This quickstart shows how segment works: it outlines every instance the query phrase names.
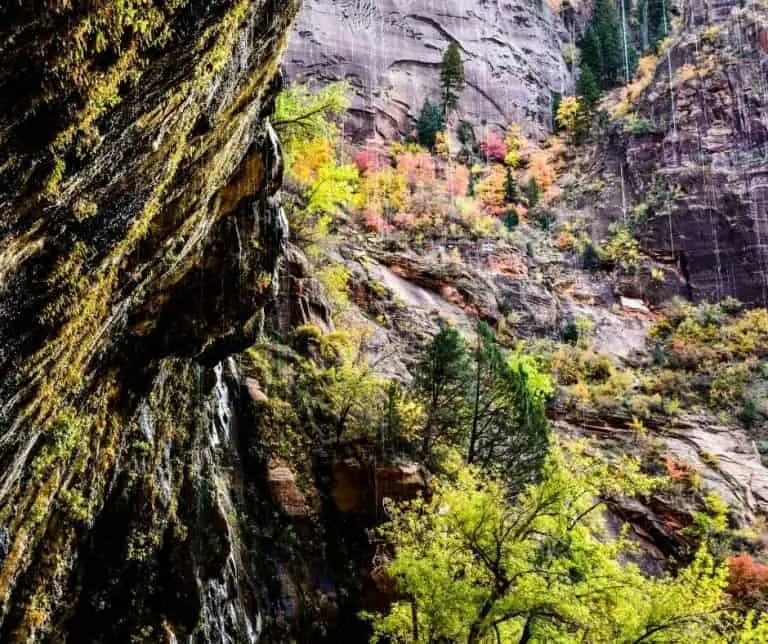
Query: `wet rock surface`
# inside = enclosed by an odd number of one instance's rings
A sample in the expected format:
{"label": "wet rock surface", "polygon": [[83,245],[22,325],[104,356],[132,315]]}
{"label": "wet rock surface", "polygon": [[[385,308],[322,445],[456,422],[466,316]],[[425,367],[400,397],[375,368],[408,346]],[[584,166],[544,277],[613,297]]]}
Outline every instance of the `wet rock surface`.
{"label": "wet rock surface", "polygon": [[236,378],[220,361],[250,345],[258,333],[287,233],[279,195],[283,175],[279,144],[267,121],[279,86],[276,74],[282,49],[299,3],[267,0],[146,3],[129,12],[121,5],[106,11],[92,3],[16,3],[0,8],[0,268],[0,615],[0,641],[75,641],[255,641],[261,629],[263,601],[244,564],[240,529],[234,521],[238,456],[232,392],[224,380]]}
{"label": "wet rock surface", "polygon": [[[743,7],[735,2],[710,3],[694,1],[686,4],[684,29],[658,63],[651,84],[633,105],[635,124],[610,138],[607,159],[615,193],[620,167],[623,163],[627,190],[631,191],[635,204],[645,204],[649,214],[639,227],[645,248],[675,266],[687,284],[680,294],[694,299],[716,301],[730,295],[750,304],[764,306],[768,303],[768,220],[765,213],[768,200],[767,130],[764,122],[765,98],[762,88],[764,72],[764,9],[755,3]],[[603,214],[607,222],[620,218],[619,208]]]}

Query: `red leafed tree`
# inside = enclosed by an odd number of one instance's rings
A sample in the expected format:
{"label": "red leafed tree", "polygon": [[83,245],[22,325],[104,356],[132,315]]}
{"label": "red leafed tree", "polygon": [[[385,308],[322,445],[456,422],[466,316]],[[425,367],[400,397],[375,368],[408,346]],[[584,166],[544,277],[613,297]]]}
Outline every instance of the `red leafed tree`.
{"label": "red leafed tree", "polygon": [[493,131],[488,131],[481,145],[481,152],[490,160],[501,162],[504,161],[506,154],[506,146],[501,136],[497,133]]}
{"label": "red leafed tree", "polygon": [[375,150],[371,149],[360,149],[355,155],[353,160],[358,169],[361,174],[366,174],[378,171],[384,167],[387,163],[386,155],[383,155]]}
{"label": "red leafed tree", "polygon": [[379,214],[369,211],[364,214],[363,219],[365,227],[372,232],[382,233],[387,231],[388,227],[384,218]]}
{"label": "red leafed tree", "polygon": [[756,561],[747,555],[740,555],[729,558],[729,568],[728,591],[733,597],[746,603],[765,602],[768,598],[768,566]]}
{"label": "red leafed tree", "polygon": [[408,229],[413,227],[417,219],[415,215],[409,212],[399,212],[394,215],[393,220],[394,225],[398,228],[403,229]]}

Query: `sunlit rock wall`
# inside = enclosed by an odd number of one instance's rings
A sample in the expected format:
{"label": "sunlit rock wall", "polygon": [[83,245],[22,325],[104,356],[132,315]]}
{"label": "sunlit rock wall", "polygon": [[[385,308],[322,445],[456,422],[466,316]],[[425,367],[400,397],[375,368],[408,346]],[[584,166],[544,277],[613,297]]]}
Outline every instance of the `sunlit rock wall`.
{"label": "sunlit rock wall", "polygon": [[563,58],[563,44],[571,38],[568,30],[546,1],[513,0],[306,0],[285,59],[286,68],[290,79],[327,81],[347,78],[359,92],[353,107],[352,127],[359,136],[369,136],[375,130],[385,136],[408,131],[426,96],[439,100],[439,65],[443,52],[452,40],[459,44],[467,70],[467,86],[459,105],[458,115],[476,125],[488,124],[503,127],[513,121],[521,124],[526,131],[539,135],[550,131],[552,94],[566,92],[571,86],[570,72]]}

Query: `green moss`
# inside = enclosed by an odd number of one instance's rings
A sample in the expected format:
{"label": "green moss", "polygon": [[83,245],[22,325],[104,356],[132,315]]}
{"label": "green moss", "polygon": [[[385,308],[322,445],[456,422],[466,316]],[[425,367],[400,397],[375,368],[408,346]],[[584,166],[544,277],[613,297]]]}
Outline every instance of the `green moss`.
{"label": "green moss", "polygon": [[59,495],[59,500],[66,515],[71,521],[78,522],[86,522],[91,520],[92,516],[89,502],[87,500],[79,490],[64,490]]}
{"label": "green moss", "polygon": [[53,167],[46,180],[44,186],[44,195],[48,198],[52,200],[54,199],[59,195],[61,183],[65,174],[66,166],[64,160],[60,156],[54,155],[53,159]]}
{"label": "green moss", "polygon": [[36,479],[40,480],[58,463],[67,458],[77,445],[83,423],[82,419],[78,418],[73,410],[67,410],[58,414],[44,435],[44,445],[32,463],[32,470]]}
{"label": "green moss", "polygon": [[95,216],[98,212],[98,207],[95,202],[81,198],[75,202],[72,209],[74,218],[79,222],[82,222]]}

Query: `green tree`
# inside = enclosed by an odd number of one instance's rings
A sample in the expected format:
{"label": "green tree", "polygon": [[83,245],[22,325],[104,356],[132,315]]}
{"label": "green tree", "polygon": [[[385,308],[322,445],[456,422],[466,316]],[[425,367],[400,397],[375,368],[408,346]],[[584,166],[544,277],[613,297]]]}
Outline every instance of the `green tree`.
{"label": "green tree", "polygon": [[295,85],[281,92],[276,99],[273,125],[280,135],[282,144],[289,150],[297,141],[306,141],[317,138],[332,138],[337,134],[351,104],[349,83],[344,82],[330,83],[314,93],[307,85]]}
{"label": "green tree", "polygon": [[[625,66],[622,27],[618,18],[616,9],[611,0],[596,0],[594,4],[591,18],[581,42],[580,76],[584,74],[585,69],[589,69],[600,88],[608,89],[614,86],[624,70]],[[579,92],[583,97],[588,98],[585,93]]]}
{"label": "green tree", "polygon": [[449,45],[443,56],[441,64],[441,83],[444,115],[456,108],[459,97],[464,88],[465,82],[465,71],[460,52],[457,43],[453,41]]}
{"label": "green tree", "polygon": [[305,85],[290,87],[279,94],[276,101],[274,126],[280,134],[283,145],[287,177],[292,189],[287,199],[286,208],[294,243],[306,249],[312,249],[315,243],[326,235],[333,216],[353,203],[359,178],[356,166],[339,164],[336,145],[350,102],[348,97],[349,87],[347,83],[341,82],[328,85],[314,93]]}
{"label": "green tree", "polygon": [[460,442],[466,427],[466,399],[469,383],[469,360],[466,342],[458,330],[449,326],[444,326],[427,346],[420,361],[414,367],[414,388],[423,405],[426,416],[425,425],[422,435],[420,455],[425,462],[430,460],[435,443],[438,439],[451,443]]}
{"label": "green tree", "polygon": [[603,507],[598,499],[609,494],[630,495],[651,490],[651,481],[639,473],[638,462],[623,456],[610,465],[599,456],[589,456],[587,444],[553,449],[540,481],[512,500],[503,485],[480,475],[473,467],[459,469],[448,482],[438,482],[432,499],[389,508],[392,520],[381,529],[381,535],[395,547],[395,556],[387,570],[397,584],[401,599],[393,604],[387,614],[371,616],[375,632],[373,641],[394,641],[403,643],[464,642],[471,644],[503,642],[542,643],[612,642],[616,644],[723,641],[718,632],[724,606],[725,566],[717,566],[703,547],[692,563],[674,576],[647,579],[636,565],[625,560],[631,545],[607,531],[601,518]]}
{"label": "green tree", "polygon": [[513,172],[511,167],[507,166],[506,168],[505,187],[505,199],[507,203],[512,204],[518,203],[520,196],[518,181]]}
{"label": "green tree", "polygon": [[498,345],[492,331],[485,322],[479,322],[471,369],[472,374],[469,401],[471,417],[471,426],[467,451],[467,462],[489,468],[501,465],[506,480],[517,486],[532,479],[538,473],[549,446],[549,433],[546,415],[546,402],[553,389],[547,378],[538,372],[534,364],[519,357],[509,358]]}
{"label": "green tree", "polygon": [[576,94],[583,99],[585,105],[590,106],[594,104],[600,97],[601,92],[592,67],[582,62],[580,65],[579,77],[576,84]]}
{"label": "green tree", "polygon": [[427,98],[424,102],[419,116],[416,123],[417,136],[419,143],[430,149],[434,149],[436,141],[437,134],[443,130],[445,126],[443,114],[439,106],[433,103]]}
{"label": "green tree", "polygon": [[636,10],[636,21],[639,27],[639,41],[642,52],[645,52],[656,47],[659,42],[668,35],[669,12],[670,0],[641,0],[637,3]]}
{"label": "green tree", "polygon": [[539,202],[541,196],[541,192],[535,177],[532,175],[527,184],[525,184],[524,193],[528,204],[528,208],[531,209],[535,207]]}
{"label": "green tree", "polygon": [[616,9],[611,0],[596,0],[593,10],[593,20],[600,43],[601,65],[599,77],[602,89],[609,89],[615,85],[623,67],[623,58],[621,36],[621,28]]}

